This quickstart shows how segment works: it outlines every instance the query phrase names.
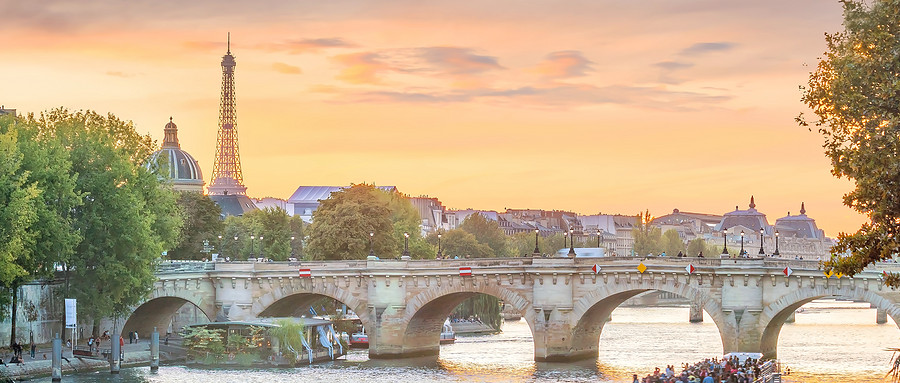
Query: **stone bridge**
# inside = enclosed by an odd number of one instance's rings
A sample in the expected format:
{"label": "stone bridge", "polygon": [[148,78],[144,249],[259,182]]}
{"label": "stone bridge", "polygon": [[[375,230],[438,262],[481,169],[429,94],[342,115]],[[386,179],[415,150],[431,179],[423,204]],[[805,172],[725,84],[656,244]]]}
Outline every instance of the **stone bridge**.
{"label": "stone bridge", "polygon": [[[833,296],[868,302],[900,323],[900,293],[884,286],[881,271],[899,271],[897,264],[878,264],[853,278],[825,277],[818,262],[775,259],[662,258],[612,257],[608,258],[508,258],[461,260],[397,260],[260,263],[238,262],[224,263],[174,262],[161,265],[152,295],[133,312],[122,331],[137,331],[145,338],[154,327],[165,328],[175,311],[188,301],[199,307],[211,321],[248,320],[258,317],[302,316],[312,302],[325,296],[343,303],[358,314],[370,337],[369,355],[374,358],[395,358],[438,354],[440,327],[454,308],[464,300],[479,293],[495,296],[522,314],[533,334],[535,361],[565,361],[597,357],[601,332],[612,311],[625,300],[648,290],[671,292],[699,303],[717,325],[725,352],[761,352],[767,357],[776,357],[779,333],[786,320],[799,306],[818,298]],[[462,276],[461,267],[471,268],[471,276]],[[309,268],[310,277],[301,277],[298,271]],[[686,270],[688,264],[696,268],[692,274]],[[793,271],[785,276],[787,266]]]}

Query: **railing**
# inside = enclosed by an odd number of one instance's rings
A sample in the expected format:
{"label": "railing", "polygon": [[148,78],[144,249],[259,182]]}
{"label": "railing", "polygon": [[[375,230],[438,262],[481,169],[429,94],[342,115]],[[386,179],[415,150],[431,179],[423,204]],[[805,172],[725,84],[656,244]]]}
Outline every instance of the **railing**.
{"label": "railing", "polygon": [[776,360],[770,360],[763,364],[760,369],[760,376],[752,383],[781,383],[781,369],[780,363]]}
{"label": "railing", "polygon": [[194,272],[202,272],[215,270],[215,264],[211,262],[195,261],[165,261],[157,265],[157,273],[171,273]]}

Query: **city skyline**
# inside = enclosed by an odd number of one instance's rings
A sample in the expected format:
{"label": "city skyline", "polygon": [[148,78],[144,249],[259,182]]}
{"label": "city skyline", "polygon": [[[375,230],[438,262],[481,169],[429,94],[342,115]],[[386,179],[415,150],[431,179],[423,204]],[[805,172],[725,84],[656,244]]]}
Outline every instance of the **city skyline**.
{"label": "city skyline", "polygon": [[287,198],[298,185],[344,185],[363,182],[397,186],[405,194],[435,196],[448,207],[490,210],[529,208],[568,210],[583,214],[635,214],[648,209],[656,216],[679,210],[719,214],[745,207],[751,194],[771,222],[806,203],[808,213],[831,237],[842,231],[855,231],[864,218],[840,203],[851,184],[833,177],[818,134],[797,126],[792,119],[805,110],[798,91],[825,48],[823,33],[840,30],[841,12],[839,2],[801,1],[784,4],[772,1],[732,4],[704,1],[643,3],[639,5],[602,2],[579,4],[496,2],[487,5],[471,3],[354,2],[217,6],[212,2],[158,4],[91,1],[69,7],[64,3],[8,4],[12,21],[0,27],[10,59],[0,63],[6,92],[0,93],[4,105],[22,112],[38,112],[59,106],[113,113],[161,141],[163,125],[174,115],[183,148],[197,157],[205,174],[213,174],[221,60],[229,30],[238,67],[235,78],[245,183],[251,196]]}

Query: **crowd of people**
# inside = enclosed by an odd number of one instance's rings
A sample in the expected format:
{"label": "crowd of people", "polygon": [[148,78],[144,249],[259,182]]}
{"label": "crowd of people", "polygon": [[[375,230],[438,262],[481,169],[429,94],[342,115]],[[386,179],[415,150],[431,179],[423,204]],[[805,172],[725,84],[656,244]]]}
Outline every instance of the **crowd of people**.
{"label": "crowd of people", "polygon": [[642,379],[636,374],[633,375],[633,383],[753,383],[760,375],[761,369],[765,362],[759,359],[748,358],[742,362],[736,355],[731,357],[720,359],[716,358],[704,360],[692,365],[686,363],[681,366],[680,371],[676,371],[675,366],[669,365],[662,371],[659,367]]}

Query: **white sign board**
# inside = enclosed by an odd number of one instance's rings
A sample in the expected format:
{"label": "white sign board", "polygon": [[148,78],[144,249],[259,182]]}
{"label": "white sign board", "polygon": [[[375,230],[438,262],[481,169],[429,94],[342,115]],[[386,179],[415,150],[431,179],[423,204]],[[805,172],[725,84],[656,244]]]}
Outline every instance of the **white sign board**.
{"label": "white sign board", "polygon": [[77,324],[77,304],[76,299],[65,299],[65,328],[76,328]]}

